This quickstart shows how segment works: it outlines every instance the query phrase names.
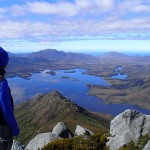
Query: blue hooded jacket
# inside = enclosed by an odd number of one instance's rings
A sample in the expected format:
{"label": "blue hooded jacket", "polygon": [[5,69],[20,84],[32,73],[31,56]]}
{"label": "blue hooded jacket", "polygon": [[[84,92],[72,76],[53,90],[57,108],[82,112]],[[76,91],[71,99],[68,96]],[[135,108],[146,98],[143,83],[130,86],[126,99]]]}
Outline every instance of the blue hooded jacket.
{"label": "blue hooded jacket", "polygon": [[[14,114],[12,105],[11,100],[10,93],[7,81],[4,77],[3,79],[0,83],[0,111],[3,116],[3,117],[6,122],[11,128],[11,129],[13,136],[17,136],[19,134],[19,130]],[[2,68],[7,65],[7,64],[9,60],[8,54],[1,46],[0,49],[0,67],[2,67]]]}
{"label": "blue hooded jacket", "polygon": [[14,114],[11,102],[9,90],[8,84],[6,79],[4,78],[0,84],[0,109],[2,113],[4,118],[7,123],[11,128],[13,135],[13,136],[17,136],[19,134],[19,130]]}

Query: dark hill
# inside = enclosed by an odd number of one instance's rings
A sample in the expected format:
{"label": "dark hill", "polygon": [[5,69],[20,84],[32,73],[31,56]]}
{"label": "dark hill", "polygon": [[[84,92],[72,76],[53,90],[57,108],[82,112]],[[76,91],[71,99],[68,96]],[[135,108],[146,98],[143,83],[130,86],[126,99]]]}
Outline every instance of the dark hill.
{"label": "dark hill", "polygon": [[75,104],[66,98],[57,91],[54,91],[51,93],[43,95],[39,95],[36,99],[26,102],[16,107],[15,111],[18,122],[21,129],[21,133],[18,139],[20,141],[24,144],[25,144],[30,141],[33,137],[40,133],[53,131],[52,130],[52,128],[59,122],[64,122],[69,129],[73,132],[75,129],[76,125],[80,125],[85,127],[95,132],[106,129],[106,131],[109,127],[109,122],[107,118],[107,115],[103,116],[102,114],[94,113],[88,111],[81,107],[76,104]]}
{"label": "dark hill", "polygon": [[67,52],[55,50],[56,49],[46,49],[38,52],[34,52],[29,54],[28,57],[34,59],[42,59],[40,58],[48,60],[55,62],[56,60],[57,62],[70,63],[70,61],[73,62],[77,63],[78,62],[91,62],[92,60],[92,63],[95,59],[95,57],[90,55],[78,53]]}
{"label": "dark hill", "polygon": [[35,52],[28,54],[28,57],[33,58],[38,58],[36,59],[41,58],[42,58],[46,59],[51,60],[61,59],[62,57],[66,57],[67,55],[68,54],[62,51],[58,51],[54,49],[46,49],[44,50],[40,50],[42,51]]}

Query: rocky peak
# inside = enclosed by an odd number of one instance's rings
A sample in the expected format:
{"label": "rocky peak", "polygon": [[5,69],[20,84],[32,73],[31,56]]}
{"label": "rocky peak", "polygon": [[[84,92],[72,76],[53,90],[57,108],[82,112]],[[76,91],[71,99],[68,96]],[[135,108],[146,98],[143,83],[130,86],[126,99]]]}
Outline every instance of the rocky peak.
{"label": "rocky peak", "polygon": [[56,98],[67,99],[65,97],[56,90],[55,90],[50,93],[51,97],[56,97],[54,98],[58,97]]}
{"label": "rocky peak", "polygon": [[82,108],[76,104],[72,102],[67,98],[57,91],[55,91],[57,90],[53,91],[44,97],[44,99],[46,99],[51,102],[53,102],[53,104],[59,102],[57,103],[62,104],[61,107],[65,107],[66,108],[68,112],[84,112],[85,110],[86,109]]}

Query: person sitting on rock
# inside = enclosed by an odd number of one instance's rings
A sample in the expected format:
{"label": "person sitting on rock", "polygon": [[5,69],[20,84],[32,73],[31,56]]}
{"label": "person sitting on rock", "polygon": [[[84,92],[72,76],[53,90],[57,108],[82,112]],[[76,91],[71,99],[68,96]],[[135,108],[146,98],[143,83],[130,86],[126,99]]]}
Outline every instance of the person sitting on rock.
{"label": "person sitting on rock", "polygon": [[8,85],[7,81],[4,76],[5,74],[5,69],[9,60],[8,54],[4,49],[0,47],[0,150],[10,150],[12,146],[13,140],[13,136],[15,136],[19,135],[19,130],[14,114],[14,109],[13,100],[11,94],[10,89]]}

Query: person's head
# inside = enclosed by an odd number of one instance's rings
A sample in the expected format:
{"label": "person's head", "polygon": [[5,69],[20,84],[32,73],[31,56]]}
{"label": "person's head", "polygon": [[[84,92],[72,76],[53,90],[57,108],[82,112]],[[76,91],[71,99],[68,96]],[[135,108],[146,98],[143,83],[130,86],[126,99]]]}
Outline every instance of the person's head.
{"label": "person's head", "polygon": [[5,69],[6,65],[7,66],[9,59],[8,53],[1,47],[0,48],[0,68]]}

